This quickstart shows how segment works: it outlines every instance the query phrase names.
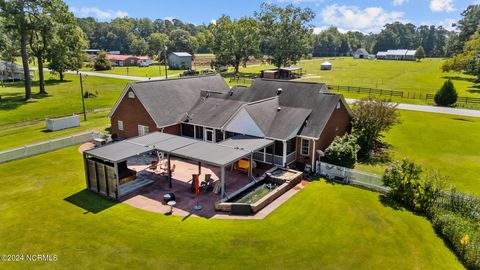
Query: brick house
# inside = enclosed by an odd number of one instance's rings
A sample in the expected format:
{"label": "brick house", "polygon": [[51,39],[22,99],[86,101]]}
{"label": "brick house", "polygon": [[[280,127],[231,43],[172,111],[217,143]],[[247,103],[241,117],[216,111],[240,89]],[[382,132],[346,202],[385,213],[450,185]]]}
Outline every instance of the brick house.
{"label": "brick house", "polygon": [[110,114],[112,133],[120,139],[124,139],[158,131],[216,143],[238,134],[247,135],[274,140],[274,144],[254,154],[254,159],[258,162],[274,163],[280,166],[293,163],[314,165],[315,162],[336,136],[342,136],[351,129],[351,112],[342,95],[329,93],[327,87],[321,83],[298,82],[264,79],[256,79],[250,87],[238,86],[230,88],[220,76],[201,76],[177,79],[128,83]]}

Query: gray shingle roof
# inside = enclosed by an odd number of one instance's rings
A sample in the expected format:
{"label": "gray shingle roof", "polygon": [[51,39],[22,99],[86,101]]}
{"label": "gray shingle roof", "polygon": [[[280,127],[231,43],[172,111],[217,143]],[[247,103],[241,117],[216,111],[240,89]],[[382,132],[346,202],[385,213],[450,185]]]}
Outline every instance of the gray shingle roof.
{"label": "gray shingle roof", "polygon": [[163,127],[179,123],[182,118],[198,101],[201,96],[202,91],[224,92],[225,93],[229,91],[229,87],[221,76],[198,76],[178,79],[174,79],[153,81],[149,81],[130,83],[130,86],[145,108],[149,113],[158,127]]}

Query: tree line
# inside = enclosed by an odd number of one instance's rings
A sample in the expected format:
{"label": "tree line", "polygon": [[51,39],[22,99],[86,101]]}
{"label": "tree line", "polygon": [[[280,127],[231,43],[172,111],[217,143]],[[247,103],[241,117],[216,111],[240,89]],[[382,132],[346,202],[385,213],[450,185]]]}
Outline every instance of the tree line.
{"label": "tree line", "polygon": [[0,5],[0,50],[1,58],[14,62],[16,56],[21,55],[25,84],[25,99],[32,98],[30,70],[30,62],[36,62],[38,66],[39,84],[39,94],[46,94],[43,65],[47,61],[49,69],[60,74],[61,81],[66,70],[79,70],[84,60],[82,51],[88,45],[83,32],[76,24],[76,20],[72,13],[68,11],[68,7],[62,0],[15,0],[5,1],[1,0]]}

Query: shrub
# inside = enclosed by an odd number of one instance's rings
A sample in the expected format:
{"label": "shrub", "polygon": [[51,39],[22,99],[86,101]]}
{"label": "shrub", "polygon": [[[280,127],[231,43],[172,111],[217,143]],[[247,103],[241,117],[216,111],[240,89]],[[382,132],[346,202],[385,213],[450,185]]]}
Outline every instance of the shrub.
{"label": "shrub", "polygon": [[325,161],[332,164],[340,166],[349,168],[353,168],[357,160],[357,154],[360,148],[357,143],[357,136],[347,134],[342,137],[337,136],[332,143],[326,150],[325,155]]}
{"label": "shrub", "polygon": [[426,54],[423,47],[421,46],[419,46],[416,51],[415,53],[415,57],[419,60],[425,58],[426,56]]}
{"label": "shrub", "polygon": [[354,130],[354,134],[358,137],[357,142],[360,147],[359,154],[360,157],[368,157],[375,147],[375,143],[381,139],[382,133],[392,128],[395,124],[400,122],[398,114],[396,110],[397,104],[392,104],[387,101],[368,98],[357,101],[352,108],[353,116],[352,125]]}
{"label": "shrub", "polygon": [[110,62],[108,59],[106,52],[103,51],[99,53],[97,58],[94,64],[94,69],[97,71],[106,70],[110,70],[112,67]]}
{"label": "shrub", "polygon": [[455,104],[457,100],[458,95],[456,90],[453,84],[449,78],[444,84],[441,89],[437,91],[435,95],[434,100],[437,105],[444,106],[451,106]]}
{"label": "shrub", "polygon": [[394,162],[392,166],[385,169],[383,180],[384,184],[392,189],[389,194],[391,197],[405,206],[417,212],[423,213],[427,213],[431,207],[433,207],[435,202],[440,196],[444,187],[444,182],[438,175],[434,174],[426,176],[424,179],[421,178],[422,168],[413,162],[405,159],[401,162]]}
{"label": "shrub", "polygon": [[435,229],[450,245],[460,257],[464,264],[469,269],[480,269],[480,236],[479,225],[472,221],[454,212],[447,211],[437,207],[433,212],[431,221]]}

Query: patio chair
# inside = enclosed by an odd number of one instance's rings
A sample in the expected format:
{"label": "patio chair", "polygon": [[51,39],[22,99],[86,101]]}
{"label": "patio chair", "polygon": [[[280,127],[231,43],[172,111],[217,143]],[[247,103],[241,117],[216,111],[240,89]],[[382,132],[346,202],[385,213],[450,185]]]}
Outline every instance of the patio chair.
{"label": "patio chair", "polygon": [[206,180],[202,181],[201,186],[202,191],[206,193],[207,192],[213,190],[213,179],[211,178],[211,174],[205,174],[205,179]]}
{"label": "patio chair", "polygon": [[213,183],[213,193],[218,194],[220,193],[221,189],[221,181],[219,180],[215,180]]}
{"label": "patio chair", "polygon": [[147,167],[151,170],[156,171],[158,165],[158,161],[152,161],[149,167]]}

